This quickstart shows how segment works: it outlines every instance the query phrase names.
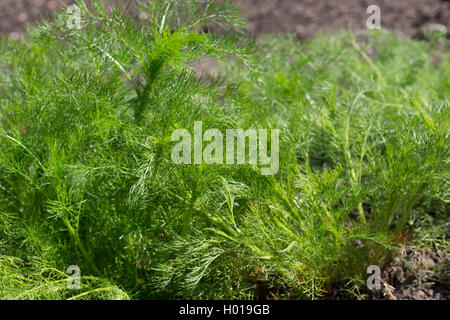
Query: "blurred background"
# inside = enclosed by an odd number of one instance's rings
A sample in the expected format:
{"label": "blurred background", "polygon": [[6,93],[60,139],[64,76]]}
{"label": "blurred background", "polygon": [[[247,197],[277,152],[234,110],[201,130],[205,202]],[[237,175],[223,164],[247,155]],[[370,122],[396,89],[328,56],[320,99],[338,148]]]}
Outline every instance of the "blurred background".
{"label": "blurred background", "polygon": [[[250,22],[249,31],[253,34],[272,32],[295,32],[299,38],[310,38],[317,30],[331,31],[349,27],[353,29],[366,28],[366,21],[369,16],[366,12],[368,5],[377,4],[381,9],[381,23],[383,28],[396,30],[413,37],[422,38],[425,29],[437,24],[446,28],[450,29],[450,0],[298,0],[237,0],[236,2],[242,8]],[[10,34],[13,38],[17,38],[26,31],[26,26],[48,16],[54,10],[72,2],[72,0],[0,0],[0,34]],[[130,0],[104,0],[111,3],[119,1],[126,3]]]}

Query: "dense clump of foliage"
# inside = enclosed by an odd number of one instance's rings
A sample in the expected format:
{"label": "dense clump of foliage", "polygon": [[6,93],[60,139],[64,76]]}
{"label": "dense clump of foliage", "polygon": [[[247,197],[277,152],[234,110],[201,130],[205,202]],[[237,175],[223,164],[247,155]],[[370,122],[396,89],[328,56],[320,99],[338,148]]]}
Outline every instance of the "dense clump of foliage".
{"label": "dense clump of foliage", "polygon": [[[290,38],[270,37],[256,45],[243,41],[244,22],[235,6],[219,1],[170,1],[141,2],[135,9],[148,18],[138,23],[125,8],[106,9],[97,0],[89,10],[80,0],[82,29],[67,29],[65,13],[33,29],[19,42],[3,37],[0,44],[0,284],[0,297],[5,299],[252,298],[265,293],[284,298],[318,298],[331,288],[351,281],[357,290],[364,281],[367,265],[383,265],[398,241],[418,217],[414,214],[448,217],[449,163],[449,54],[440,52],[433,44],[409,40],[388,32],[324,35],[304,44]],[[195,121],[203,121],[203,130],[210,128],[280,128],[280,171],[274,176],[263,176],[256,165],[175,165],[171,159],[173,130],[181,128],[192,130]],[[199,79],[190,66],[202,56],[222,61],[220,79]],[[80,289],[68,289],[66,267],[78,264],[82,273]],[[446,245],[445,228],[439,228],[434,234],[440,245]],[[439,65],[433,64],[433,55],[440,55]]]}

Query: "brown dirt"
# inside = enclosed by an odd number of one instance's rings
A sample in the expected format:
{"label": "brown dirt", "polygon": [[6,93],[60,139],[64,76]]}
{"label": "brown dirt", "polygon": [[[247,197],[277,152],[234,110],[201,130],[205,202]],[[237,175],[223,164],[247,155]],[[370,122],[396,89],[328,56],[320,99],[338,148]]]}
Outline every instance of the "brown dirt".
{"label": "brown dirt", "polygon": [[385,269],[382,275],[382,290],[378,292],[374,292],[371,297],[372,299],[411,300],[450,300],[450,252],[433,248],[424,248],[422,249],[403,249]]}
{"label": "brown dirt", "polygon": [[319,30],[326,31],[334,31],[351,26],[353,30],[366,28],[366,22],[369,15],[365,12],[370,4],[377,4],[381,10],[381,27],[394,30],[400,31],[409,36],[420,37],[427,26],[432,23],[442,24],[450,29],[450,0],[410,0],[406,1],[390,0],[341,0],[337,1],[333,0],[244,0],[242,6],[250,21],[250,31],[254,33],[269,32],[296,32],[302,37],[310,37]]}
{"label": "brown dirt", "polygon": [[[381,23],[383,28],[398,30],[409,36],[420,37],[427,26],[433,23],[443,24],[450,31],[450,0],[410,0],[406,1],[392,0],[303,0],[236,0],[244,11],[250,22],[249,27],[250,33],[254,34],[272,32],[295,32],[301,37],[310,37],[319,30],[328,31],[334,31],[351,26],[354,29],[366,28],[366,21],[369,16],[366,12],[368,6],[375,3],[381,7]],[[53,10],[71,2],[71,0],[0,0],[0,33],[6,34],[15,33],[23,33],[26,29],[26,24],[38,20]],[[107,0],[113,2],[118,0]]]}
{"label": "brown dirt", "polygon": [[[310,38],[319,30],[327,32],[350,27],[355,30],[366,28],[366,20],[369,15],[365,12],[368,6],[375,3],[381,7],[381,23],[383,28],[396,30],[412,37],[422,37],[425,28],[431,24],[440,24],[450,30],[450,0],[312,0],[240,0],[240,5],[249,20],[249,33],[256,34],[277,32],[284,33],[296,33],[299,38]],[[449,251],[445,252],[429,249],[420,250],[405,250],[394,259],[383,272],[384,290],[370,295],[372,299],[435,299],[450,299],[449,268],[450,256]],[[71,0],[0,0],[0,34],[8,34],[15,38],[26,31],[26,25],[39,20],[48,15],[51,11],[71,3]],[[205,70],[199,65],[200,71],[210,70],[208,65]]]}
{"label": "brown dirt", "polygon": [[28,23],[37,21],[47,16],[52,11],[72,1],[69,0],[0,0],[0,33],[6,34],[10,34],[14,37],[26,31],[26,26]]}

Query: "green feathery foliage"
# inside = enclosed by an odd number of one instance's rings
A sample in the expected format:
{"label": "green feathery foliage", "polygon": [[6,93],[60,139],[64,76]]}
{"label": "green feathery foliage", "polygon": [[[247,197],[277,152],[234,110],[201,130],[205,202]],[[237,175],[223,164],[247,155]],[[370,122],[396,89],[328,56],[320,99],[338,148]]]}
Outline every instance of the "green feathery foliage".
{"label": "green feathery foliage", "polygon": [[[67,29],[68,13],[62,12],[52,20],[31,29],[20,41],[0,38],[0,299],[238,299],[257,298],[262,287],[279,298],[318,298],[333,287],[363,282],[368,264],[384,265],[402,232],[416,232],[422,239],[426,233],[414,221],[428,221],[431,212],[448,219],[449,144],[449,55],[426,42],[409,40],[387,32],[320,35],[312,42],[300,43],[289,37],[269,37],[256,46],[243,36],[245,22],[236,7],[228,2],[212,0],[161,1],[151,0],[107,9],[97,0],[89,10],[82,0],[77,2],[81,13],[81,29]],[[183,128],[192,132],[194,121],[203,121],[203,129],[280,129],[280,170],[275,176],[263,176],[256,165],[175,165],[171,159],[173,130]],[[200,80],[190,66],[204,56],[221,61],[221,77]],[[80,289],[68,289],[66,267],[78,264],[82,276]],[[432,241],[444,247],[447,243],[445,229],[438,228]],[[441,65],[433,65],[431,56],[441,55]],[[133,19],[136,12],[146,20]]]}

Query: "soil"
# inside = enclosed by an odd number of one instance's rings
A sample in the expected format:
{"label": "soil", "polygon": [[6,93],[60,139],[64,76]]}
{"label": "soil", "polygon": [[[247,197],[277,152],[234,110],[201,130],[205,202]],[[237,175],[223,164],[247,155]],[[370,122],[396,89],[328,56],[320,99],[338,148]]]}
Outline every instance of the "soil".
{"label": "soil", "polygon": [[[368,6],[375,3],[381,8],[381,24],[382,28],[397,30],[408,36],[419,38],[423,37],[424,30],[432,25],[438,26],[447,32],[448,38],[450,27],[450,0],[410,0],[406,1],[392,0],[275,0],[240,0],[240,6],[245,13],[249,21],[248,29],[250,34],[257,35],[263,33],[296,33],[298,38],[312,38],[317,31],[328,32],[350,27],[354,30],[366,28],[366,21],[369,16],[366,12]],[[450,299],[450,281],[449,277],[450,255],[450,250],[442,251],[431,248],[417,250],[405,249],[384,269],[382,276],[382,291],[370,293],[369,299]],[[13,38],[17,38],[26,31],[27,24],[32,23],[48,16],[50,12],[72,2],[71,0],[0,0],[0,34],[8,34]],[[206,66],[205,73],[212,68]]]}
{"label": "soil", "polygon": [[[366,28],[366,21],[369,16],[366,12],[369,5],[376,3],[381,8],[381,27],[400,31],[409,36],[421,37],[425,28],[432,24],[438,24],[450,29],[450,0],[410,0],[406,1],[390,0],[300,0],[237,0],[250,22],[248,31],[253,34],[272,32],[290,33],[295,32],[300,37],[312,37],[318,30],[333,31],[350,27],[354,29]],[[0,0],[0,33],[17,35],[26,31],[26,25],[48,15],[50,11],[54,10],[72,2],[71,0]]]}
{"label": "soil", "polygon": [[436,249],[437,248],[424,248],[422,249],[403,249],[385,269],[381,277],[382,281],[381,290],[370,295],[371,299],[411,300],[450,300],[450,252]]}
{"label": "soil", "polygon": [[301,37],[311,37],[318,31],[334,31],[345,28],[360,29],[366,28],[366,22],[370,14],[366,13],[369,5],[376,4],[381,8],[381,27],[399,31],[409,36],[416,37],[421,37],[425,28],[432,24],[440,24],[450,29],[450,0],[410,0],[406,1],[390,0],[341,0],[337,1],[333,0],[243,0],[242,7],[250,21],[249,29],[252,33],[279,32],[295,32]]}
{"label": "soil", "polygon": [[10,34],[14,39],[20,34],[25,32],[27,24],[37,21],[48,16],[50,12],[71,2],[71,0],[0,0],[0,33],[5,34]]}

